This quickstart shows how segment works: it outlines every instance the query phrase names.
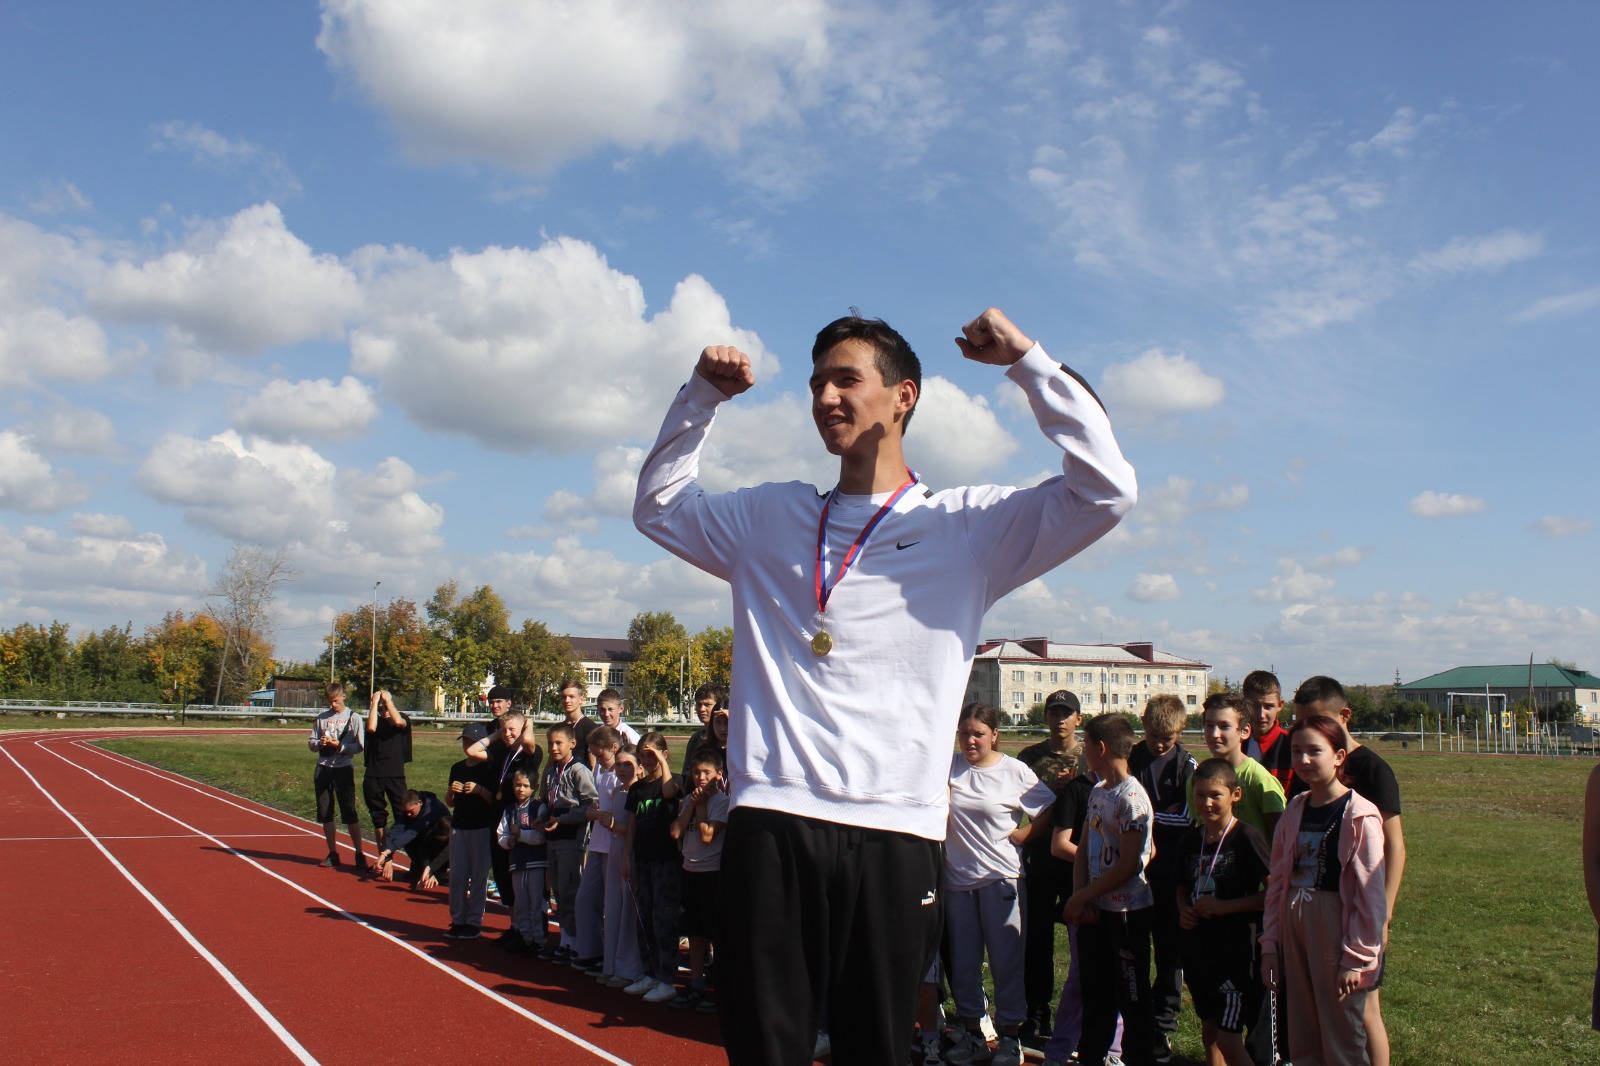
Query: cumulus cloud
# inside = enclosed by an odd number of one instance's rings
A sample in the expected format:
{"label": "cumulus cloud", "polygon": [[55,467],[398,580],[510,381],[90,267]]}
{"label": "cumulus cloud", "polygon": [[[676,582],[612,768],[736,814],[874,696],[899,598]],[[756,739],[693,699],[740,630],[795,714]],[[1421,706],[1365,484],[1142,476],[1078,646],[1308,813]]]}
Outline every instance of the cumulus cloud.
{"label": "cumulus cloud", "polygon": [[252,194],[277,201],[298,195],[301,191],[301,184],[280,155],[246,139],[231,139],[198,123],[172,120],[156,124],[152,131],[156,139],[154,145],[159,150],[174,150],[187,155],[199,165],[222,174],[242,177],[247,181]]}
{"label": "cumulus cloud", "polygon": [[36,451],[31,440],[17,431],[9,429],[0,432],[0,509],[32,513],[52,513],[79,503],[88,497],[89,493],[72,472],[54,470],[49,462]]}
{"label": "cumulus cloud", "polygon": [[1252,599],[1257,603],[1306,603],[1315,601],[1319,595],[1334,586],[1333,580],[1310,569],[1300,562],[1289,558],[1280,558],[1278,562],[1278,572],[1271,578],[1266,586],[1253,592]]}
{"label": "cumulus cloud", "polygon": [[442,507],[425,501],[417,491],[417,477],[409,464],[391,456],[369,471],[341,470],[308,445],[280,443],[257,437],[246,440],[231,430],[203,440],[170,433],[159,440],[136,472],[139,485],[155,499],[181,507],[188,522],[236,541],[291,546],[298,566],[306,573],[347,577],[370,572],[381,563],[398,567],[441,548]]}
{"label": "cumulus cloud", "polygon": [[1593,529],[1593,521],[1576,516],[1556,515],[1545,515],[1529,526],[1536,531],[1551,537],[1563,537],[1587,533]]}
{"label": "cumulus cloud", "polygon": [[1182,593],[1173,575],[1166,573],[1141,573],[1137,574],[1127,591],[1127,596],[1133,601],[1143,603],[1152,603],[1170,601],[1181,598]]}
{"label": "cumulus cloud", "polygon": [[1486,509],[1487,503],[1484,499],[1468,495],[1430,491],[1423,491],[1408,503],[1408,511],[1414,515],[1428,519],[1460,516],[1480,512]]}
{"label": "cumulus cloud", "polygon": [[729,0],[701,4],[601,3],[559,6],[462,0],[442,19],[435,8],[367,0],[323,0],[323,26],[316,42],[331,64],[389,116],[415,154],[431,159],[482,159],[536,173],[609,144],[628,150],[660,150],[688,141],[729,148],[752,126],[793,119],[796,107],[816,98],[816,82],[829,60],[828,29],[834,17],[824,0],[783,0],[754,7]]}
{"label": "cumulus cloud", "polygon": [[206,582],[204,562],[170,545],[156,532],[136,534],[112,516],[75,516],[74,523],[78,536],[67,536],[31,526],[16,532],[0,526],[0,587],[5,588],[8,614],[43,619],[73,620],[75,614],[103,620],[108,613],[120,621],[132,618],[153,621],[170,609],[193,609]]}
{"label": "cumulus cloud", "polygon": [[33,418],[23,427],[28,437],[51,451],[94,456],[110,456],[118,451],[115,425],[109,417],[98,411],[88,408],[62,405],[54,407],[39,417]]}
{"label": "cumulus cloud", "polygon": [[1512,321],[1522,322],[1564,317],[1585,313],[1600,307],[1600,286],[1589,289],[1542,298],[1513,316]]}
{"label": "cumulus cloud", "polygon": [[1537,256],[1545,248],[1542,234],[1510,229],[1506,229],[1485,236],[1456,238],[1439,248],[1419,254],[1411,262],[1412,269],[1421,274],[1452,274],[1493,272],[1515,263]]}
{"label": "cumulus cloud", "polygon": [[[984,397],[970,395],[942,376],[925,377],[922,392],[907,438],[907,447],[919,466],[918,471],[928,485],[938,488],[992,481],[1020,445],[1005,429]],[[807,406],[807,426],[814,438]]]}
{"label": "cumulus cloud", "polygon": [[318,337],[338,337],[360,301],[360,289],[354,274],[335,256],[315,253],[286,227],[278,206],[268,203],[247,208],[220,224],[206,222],[191,233],[183,248],[138,263],[125,258],[112,265],[101,282],[89,291],[90,303],[107,317],[166,325],[175,332],[174,344],[245,355]]}
{"label": "cumulus cloud", "polygon": [[534,249],[492,247],[478,253],[457,252],[441,263],[407,249],[365,249],[355,257],[368,285],[368,311],[351,338],[354,370],[372,379],[421,426],[469,435],[488,448],[515,453],[537,450],[565,454],[614,442],[618,434],[651,437],[667,402],[691,372],[698,352],[711,341],[735,344],[751,355],[758,383],[776,372],[777,364],[754,333],[733,327],[725,300],[702,277],[692,275],[677,284],[668,307],[649,316],[639,281],[611,268],[593,245],[562,237]]}
{"label": "cumulus cloud", "polygon": [[360,435],[378,414],[378,406],[369,387],[351,375],[336,383],[328,379],[289,381],[274,380],[240,403],[234,410],[234,422],[240,430],[278,441],[306,438],[335,439]]}
{"label": "cumulus cloud", "polygon": [[1172,415],[1212,408],[1221,403],[1225,395],[1225,387],[1219,379],[1206,375],[1198,364],[1182,353],[1169,354],[1158,348],[1151,348],[1130,361],[1111,365],[1104,372],[1099,390],[1109,409],[1119,417],[1126,416],[1148,421]]}
{"label": "cumulus cloud", "polygon": [[105,333],[98,323],[87,317],[68,314],[54,307],[37,306],[8,313],[0,310],[0,384],[22,385],[48,381],[89,382],[104,377],[114,369]]}

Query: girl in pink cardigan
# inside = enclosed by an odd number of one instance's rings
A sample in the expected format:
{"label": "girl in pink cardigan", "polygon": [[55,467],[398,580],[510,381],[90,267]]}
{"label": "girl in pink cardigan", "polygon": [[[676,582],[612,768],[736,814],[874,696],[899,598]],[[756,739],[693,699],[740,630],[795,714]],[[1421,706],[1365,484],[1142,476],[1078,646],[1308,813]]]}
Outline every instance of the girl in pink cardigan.
{"label": "girl in pink cardigan", "polygon": [[1274,833],[1261,943],[1264,985],[1287,996],[1289,1056],[1297,1066],[1368,1066],[1367,1039],[1362,1019],[1367,992],[1376,984],[1386,913],[1382,819],[1378,809],[1339,780],[1349,745],[1341,723],[1321,715],[1298,721],[1289,734],[1294,775],[1310,789],[1290,802]]}

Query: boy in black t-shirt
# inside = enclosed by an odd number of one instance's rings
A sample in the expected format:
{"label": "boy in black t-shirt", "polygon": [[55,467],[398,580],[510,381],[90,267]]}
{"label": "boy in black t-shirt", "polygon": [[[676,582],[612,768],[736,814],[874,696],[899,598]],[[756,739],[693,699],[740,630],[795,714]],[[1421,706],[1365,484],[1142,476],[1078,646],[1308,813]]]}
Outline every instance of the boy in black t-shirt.
{"label": "boy in black t-shirt", "polygon": [[[454,939],[474,939],[481,935],[493,841],[500,811],[495,796],[495,778],[493,769],[488,763],[465,757],[451,766],[446,801],[452,809],[452,830],[450,844],[450,900],[451,922],[445,936]],[[460,736],[464,754],[488,732],[482,723],[467,723]]]}
{"label": "boy in black t-shirt", "polygon": [[1176,904],[1183,935],[1183,968],[1202,1030],[1207,1062],[1216,1061],[1217,1052],[1226,1066],[1252,1066],[1241,1035],[1246,1022],[1254,1022],[1259,1013],[1262,992],[1255,950],[1265,896],[1263,884],[1270,868],[1270,848],[1256,828],[1234,817],[1231,809],[1241,793],[1235,771],[1226,759],[1212,758],[1199,765],[1193,776],[1194,813],[1203,823],[1189,832],[1178,846]]}
{"label": "boy in black t-shirt", "polygon": [[[398,850],[387,845],[385,837],[391,806],[398,822],[408,788],[405,766],[412,761],[411,733],[408,719],[396,706],[389,690],[378,690],[371,699],[365,725],[363,792],[363,797],[373,823],[378,852]],[[376,873],[380,865],[375,858],[369,865]]]}

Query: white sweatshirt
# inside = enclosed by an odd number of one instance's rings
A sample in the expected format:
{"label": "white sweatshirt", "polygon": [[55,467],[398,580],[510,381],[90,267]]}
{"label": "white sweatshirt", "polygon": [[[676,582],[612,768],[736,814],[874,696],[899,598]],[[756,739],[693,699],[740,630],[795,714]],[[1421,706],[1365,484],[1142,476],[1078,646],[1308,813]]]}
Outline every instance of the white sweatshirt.
{"label": "white sweatshirt", "polygon": [[[1047,572],[1106,534],[1136,501],[1136,477],[1116,443],[1107,416],[1086,388],[1035,347],[1005,373],[1025,391],[1043,433],[1064,450],[1063,474],[1032,488],[981,486],[931,492],[920,483],[902,496],[830,596],[825,627],[835,643],[826,657],[811,651],[817,613],[814,585],[817,531],[825,494],[804,482],[770,483],[725,494],[707,494],[697,484],[698,458],[723,393],[696,374],[678,394],[640,476],[633,518],[639,530],[681,558],[731,583],[735,632],[727,761],[733,805],[780,810],[820,820],[944,839],[951,744],[984,614],[1001,596]],[[837,496],[829,513],[830,582],[847,547],[890,493],[874,497]]]}

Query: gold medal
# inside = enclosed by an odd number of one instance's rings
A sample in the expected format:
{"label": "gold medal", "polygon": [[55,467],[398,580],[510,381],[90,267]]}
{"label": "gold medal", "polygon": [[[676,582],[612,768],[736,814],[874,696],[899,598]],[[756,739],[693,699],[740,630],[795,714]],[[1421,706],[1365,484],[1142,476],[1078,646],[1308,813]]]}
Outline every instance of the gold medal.
{"label": "gold medal", "polygon": [[824,630],[819,630],[813,637],[811,641],[811,648],[818,657],[824,657],[829,654],[833,646],[833,641],[829,633]]}

